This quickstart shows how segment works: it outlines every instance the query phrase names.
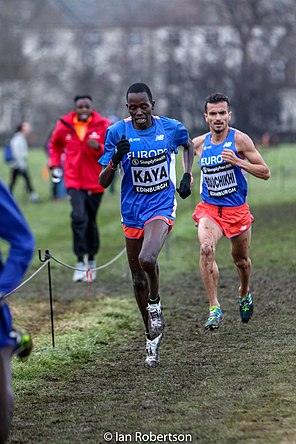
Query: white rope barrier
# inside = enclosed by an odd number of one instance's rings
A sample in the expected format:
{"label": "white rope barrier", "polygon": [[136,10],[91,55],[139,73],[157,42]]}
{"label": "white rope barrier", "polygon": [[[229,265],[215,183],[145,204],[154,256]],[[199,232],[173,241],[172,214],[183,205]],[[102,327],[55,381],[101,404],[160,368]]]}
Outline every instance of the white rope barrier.
{"label": "white rope barrier", "polygon": [[[0,297],[0,300],[5,298],[9,296],[13,293],[20,289],[22,287],[38,274],[48,263],[52,258],[53,260],[61,265],[73,270],[84,271],[86,270],[84,269],[80,269],[69,265],[58,259],[49,253],[45,255],[45,260],[43,264],[29,277],[18,286],[12,290],[8,293]],[[105,268],[111,265],[116,261],[125,253],[126,249],[127,248],[123,248],[123,250],[119,253],[112,259],[108,262],[102,265],[95,268],[90,268],[89,270],[93,271],[97,271]]]}
{"label": "white rope barrier", "polygon": [[35,272],[18,286],[17,287],[1,297],[0,300],[7,297],[18,290],[31,280],[36,275],[47,265],[50,260],[51,259],[47,259]]}
{"label": "white rope barrier", "polygon": [[[117,260],[125,253],[126,249],[125,247],[122,251],[111,260],[105,264],[102,265],[94,268],[89,268],[89,270],[93,271],[97,271],[105,268],[111,265]],[[83,269],[80,269],[69,265],[63,262],[55,257],[51,254],[48,255],[50,256],[46,256],[52,259],[61,265],[66,267],[67,268],[74,270],[85,272],[87,270]]]}
{"label": "white rope barrier", "polygon": [[[84,271],[86,270],[80,270],[67,264],[63,262],[51,255],[48,249],[45,250],[45,255],[43,260],[41,257],[41,251],[39,248],[39,260],[44,263],[29,277],[18,286],[14,289],[8,293],[4,295],[0,295],[0,302],[21,288],[40,272],[44,267],[48,266],[48,279],[49,289],[50,311],[51,326],[52,342],[52,347],[55,348],[54,320],[53,305],[53,300],[51,280],[50,263],[52,259],[61,265],[74,270]],[[125,247],[121,252],[108,262],[98,267],[94,268],[90,268],[87,272],[91,272],[96,270],[100,270],[107,267],[111,265],[125,253],[126,249]],[[89,282],[92,282],[91,278]]]}

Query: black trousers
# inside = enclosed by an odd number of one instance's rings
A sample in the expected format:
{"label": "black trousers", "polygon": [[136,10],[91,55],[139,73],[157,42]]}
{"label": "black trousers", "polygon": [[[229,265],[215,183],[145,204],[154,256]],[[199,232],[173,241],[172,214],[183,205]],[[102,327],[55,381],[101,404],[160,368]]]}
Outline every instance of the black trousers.
{"label": "black trousers", "polygon": [[73,235],[73,251],[77,257],[87,254],[92,256],[96,255],[99,250],[100,245],[99,232],[96,220],[97,213],[102,199],[103,193],[95,193],[93,194],[85,190],[77,190],[70,187],[67,191],[70,198],[72,208],[71,217],[71,224]]}
{"label": "black trousers", "polygon": [[33,187],[31,183],[30,177],[27,170],[23,170],[16,168],[11,168],[11,173],[9,187],[12,192],[14,187],[18,176],[22,176],[24,178],[26,186],[26,190],[30,193],[33,192]]}

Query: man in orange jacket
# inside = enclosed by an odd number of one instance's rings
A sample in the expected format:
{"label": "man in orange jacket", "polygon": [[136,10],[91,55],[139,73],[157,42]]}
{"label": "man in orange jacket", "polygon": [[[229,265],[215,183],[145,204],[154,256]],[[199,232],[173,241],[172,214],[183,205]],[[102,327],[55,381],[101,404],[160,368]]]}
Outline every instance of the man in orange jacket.
{"label": "man in orange jacket", "polygon": [[[50,149],[49,167],[52,171],[53,180],[58,181],[64,173],[65,184],[72,208],[71,217],[71,223],[73,235],[73,249],[77,258],[76,269],[73,276],[73,282],[87,281],[86,271],[96,267],[95,256],[100,248],[99,233],[96,218],[98,209],[105,189],[99,184],[98,177],[102,168],[98,162],[104,151],[105,133],[111,122],[93,109],[92,98],[86,94],[74,97],[74,110],[58,120],[49,143]],[[61,167],[61,155],[65,152],[63,171]],[[96,277],[93,271],[92,280]]]}

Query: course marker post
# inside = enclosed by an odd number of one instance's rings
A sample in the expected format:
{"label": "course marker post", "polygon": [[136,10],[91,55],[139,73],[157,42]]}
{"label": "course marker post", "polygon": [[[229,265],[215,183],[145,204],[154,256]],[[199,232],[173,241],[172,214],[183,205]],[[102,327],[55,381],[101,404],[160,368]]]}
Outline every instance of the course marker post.
{"label": "course marker post", "polygon": [[52,341],[52,345],[53,349],[55,346],[55,342],[54,325],[53,304],[52,290],[51,275],[51,269],[50,262],[51,256],[48,249],[45,250],[45,255],[43,260],[41,257],[41,249],[39,249],[39,260],[42,262],[48,261],[48,279],[49,291],[50,309],[51,329]]}

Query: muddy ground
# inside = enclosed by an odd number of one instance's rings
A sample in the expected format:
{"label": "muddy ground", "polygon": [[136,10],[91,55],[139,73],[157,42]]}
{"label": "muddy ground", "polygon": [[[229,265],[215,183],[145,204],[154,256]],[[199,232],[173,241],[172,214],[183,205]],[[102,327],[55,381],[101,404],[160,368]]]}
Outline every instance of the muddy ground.
{"label": "muddy ground", "polygon": [[[238,281],[234,270],[221,271],[219,290],[220,300],[225,317],[224,325],[216,333],[206,333],[203,328],[208,308],[202,285],[198,277],[186,276],[182,282],[171,282],[161,287],[162,299],[166,322],[165,337],[161,347],[161,365],[152,371],[143,367],[145,356],[145,341],[140,320],[137,329],[123,339],[120,345],[113,343],[108,348],[108,356],[103,358],[101,362],[91,362],[69,373],[67,381],[60,377],[46,381],[38,380],[23,393],[17,393],[15,414],[9,443],[98,444],[109,442],[142,442],[139,433],[144,434],[145,442],[185,442],[185,434],[189,434],[193,443],[293,443],[296,435],[295,332],[295,274],[286,272],[254,270],[252,276],[252,286],[255,308],[254,317],[247,326],[240,322],[236,293]],[[65,289],[74,296],[82,291],[77,285],[65,283]],[[111,294],[118,290],[118,285],[114,282],[103,286],[102,291]],[[167,434],[163,441],[153,441],[153,434]],[[121,291],[129,291],[130,283],[128,278],[121,286]],[[104,440],[104,433],[110,433],[107,438],[112,435],[111,441]]]}

